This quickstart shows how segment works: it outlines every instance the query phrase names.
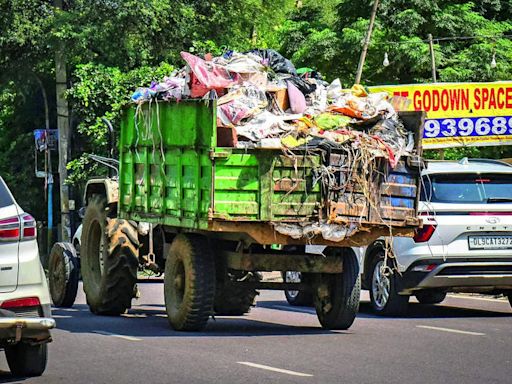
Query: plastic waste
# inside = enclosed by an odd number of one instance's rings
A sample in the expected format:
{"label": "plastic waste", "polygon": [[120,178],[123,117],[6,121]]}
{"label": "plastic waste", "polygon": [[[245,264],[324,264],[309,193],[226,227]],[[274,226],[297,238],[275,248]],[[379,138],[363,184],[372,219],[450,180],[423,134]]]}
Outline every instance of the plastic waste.
{"label": "plastic waste", "polygon": [[347,226],[338,225],[334,224],[321,224],[321,231],[322,237],[326,240],[335,242],[339,242],[350,236],[357,231],[357,226],[352,223],[351,225]]}
{"label": "plastic waste", "polygon": [[311,115],[316,115],[321,113],[325,111],[327,107],[328,103],[327,98],[327,88],[319,83],[319,81],[315,79],[311,79],[310,82],[313,81],[317,86],[315,92],[309,94],[306,98],[307,104],[308,106],[305,113]]}
{"label": "plastic waste", "polygon": [[257,142],[264,138],[277,136],[293,129],[293,127],[285,122],[283,117],[275,115],[268,111],[263,111],[251,119],[245,124],[237,126],[236,128],[238,136],[241,136],[253,141]]}
{"label": "plastic waste", "polygon": [[296,224],[279,223],[274,225],[274,229],[281,234],[289,236],[295,239],[306,238],[311,238],[320,235],[326,240],[335,242],[339,242],[352,235],[358,230],[356,224],[353,223],[347,226],[335,224],[323,223],[313,223],[304,225]]}
{"label": "plastic waste", "polygon": [[250,53],[243,54],[241,53],[233,53],[229,59],[230,60],[226,60],[224,65],[227,70],[231,72],[242,73],[254,73],[265,72],[265,66],[261,62],[262,58],[257,55]]}
{"label": "plastic waste", "polygon": [[292,82],[304,95],[308,95],[316,91],[317,86],[316,83],[314,83],[297,76],[292,76],[286,79],[287,83]]}
{"label": "plastic waste", "polygon": [[231,127],[239,124],[244,119],[250,118],[263,110],[268,104],[266,96],[263,90],[251,84],[244,84],[246,85],[234,89],[225,95],[219,98],[217,102],[218,108],[218,118],[223,126]]}
{"label": "plastic waste", "polygon": [[325,112],[314,117],[314,122],[320,129],[325,130],[330,130],[342,128],[346,128],[349,124],[351,122],[351,118],[347,116],[343,115],[330,113],[329,112]]}
{"label": "plastic waste", "polygon": [[327,88],[327,98],[330,100],[337,100],[340,95],[341,95],[342,91],[342,86],[339,78],[336,78]]}
{"label": "plastic waste", "polygon": [[155,92],[165,100],[174,99],[181,99],[183,94],[183,90],[185,86],[186,79],[183,77],[164,77],[163,81],[159,83],[155,83],[151,86],[151,90]]}
{"label": "plastic waste", "polygon": [[298,76],[296,69],[292,62],[284,57],[276,51],[272,49],[256,49],[248,52],[256,55],[262,58],[262,63],[266,65],[271,68],[274,72],[278,73],[282,73],[289,74],[294,76]]}
{"label": "plastic waste", "polygon": [[136,91],[132,94],[131,99],[133,102],[140,103],[144,102],[149,100],[157,94],[149,88],[141,87],[136,89]]}
{"label": "plastic waste", "polygon": [[354,84],[351,89],[352,94],[357,97],[364,97],[368,96],[368,94],[364,87],[359,84]]}
{"label": "plastic waste", "polygon": [[194,75],[194,77],[191,92],[191,97],[201,97],[212,89],[221,91],[234,85],[238,82],[238,76],[236,73],[232,74],[224,67],[216,64],[213,62],[204,60],[199,57],[187,52],[181,52],[182,58],[186,61]]}
{"label": "plastic waste", "polygon": [[304,145],[312,138],[300,138],[298,139],[291,135],[290,135],[281,139],[281,144],[288,148],[294,148],[303,145]]}
{"label": "plastic waste", "polygon": [[290,107],[292,113],[303,113],[306,109],[306,100],[304,94],[291,82],[287,82],[287,89]]}
{"label": "plastic waste", "polygon": [[282,147],[280,138],[262,138],[258,143],[257,147],[261,148],[272,149],[281,149]]}

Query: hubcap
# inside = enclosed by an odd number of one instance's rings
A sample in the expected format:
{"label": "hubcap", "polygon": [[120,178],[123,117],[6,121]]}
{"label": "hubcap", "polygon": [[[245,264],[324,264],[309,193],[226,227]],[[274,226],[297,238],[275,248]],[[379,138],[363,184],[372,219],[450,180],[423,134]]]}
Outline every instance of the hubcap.
{"label": "hubcap", "polygon": [[379,309],[383,309],[386,305],[389,299],[390,285],[390,281],[389,277],[385,275],[384,270],[384,264],[382,260],[376,264],[373,273],[371,290],[372,288],[373,299],[375,306]]}
{"label": "hubcap", "polygon": [[174,272],[174,284],[175,298],[174,302],[178,308],[183,301],[185,293],[185,280],[186,280],[184,264],[180,261],[177,261]]}
{"label": "hubcap", "polygon": [[65,267],[63,262],[60,257],[54,260],[53,265],[53,269],[52,278],[53,282],[50,286],[52,293],[52,297],[56,298],[62,294],[61,289],[63,284],[65,280]]}
{"label": "hubcap", "polygon": [[[285,274],[285,282],[292,283],[300,283],[301,281],[301,273],[299,272],[291,271],[287,271]],[[293,299],[294,299],[298,296],[299,292],[300,291],[294,290],[287,290],[288,296]]]}

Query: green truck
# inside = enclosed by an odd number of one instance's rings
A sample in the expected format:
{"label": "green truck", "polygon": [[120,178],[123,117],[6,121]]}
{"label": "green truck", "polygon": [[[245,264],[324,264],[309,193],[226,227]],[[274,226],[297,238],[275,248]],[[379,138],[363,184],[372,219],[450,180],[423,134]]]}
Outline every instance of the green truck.
{"label": "green truck", "polygon": [[[215,100],[182,100],[134,105],[124,111],[120,132],[118,177],[93,179],[88,182],[85,193],[86,210],[83,220],[80,255],[84,289],[91,312],[102,315],[118,315],[126,311],[137,294],[137,271],[145,268],[164,275],[165,306],[170,324],[176,330],[193,331],[202,330],[213,315],[242,315],[251,309],[259,289],[309,291],[313,297],[319,321],[325,329],[348,329],[353,322],[358,309],[360,289],[359,262],[351,247],[366,245],[382,235],[412,236],[419,224],[417,209],[420,185],[421,139],[424,118],[422,113],[402,113],[400,117],[414,141],[414,156],[402,157],[393,170],[384,159],[373,159],[371,163],[357,163],[341,150],[311,148],[289,151],[273,148],[238,148],[217,145],[218,135]],[[261,281],[261,271],[299,271],[303,276],[300,283]],[[306,244],[328,245],[323,255],[306,254]],[[63,285],[59,303],[69,305]],[[326,183],[325,170],[329,172]]]}

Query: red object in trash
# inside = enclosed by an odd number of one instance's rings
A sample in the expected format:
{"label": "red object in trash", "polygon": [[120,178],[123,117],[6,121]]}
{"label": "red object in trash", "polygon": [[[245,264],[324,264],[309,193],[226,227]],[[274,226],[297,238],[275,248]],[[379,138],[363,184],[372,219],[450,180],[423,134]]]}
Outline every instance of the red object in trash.
{"label": "red object in trash", "polygon": [[231,74],[226,69],[211,62],[207,62],[199,57],[186,52],[181,52],[181,56],[187,63],[191,70],[191,79],[190,81],[191,97],[201,97],[211,90],[216,90],[217,94],[221,94],[225,88],[232,86],[238,82],[238,74]]}

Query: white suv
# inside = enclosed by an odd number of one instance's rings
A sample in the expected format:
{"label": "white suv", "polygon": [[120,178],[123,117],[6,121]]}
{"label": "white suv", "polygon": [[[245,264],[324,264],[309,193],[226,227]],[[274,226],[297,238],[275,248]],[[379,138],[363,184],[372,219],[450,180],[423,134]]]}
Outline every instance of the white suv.
{"label": "white suv", "polygon": [[395,257],[385,257],[385,239],[379,239],[371,245],[360,250],[363,257],[362,266],[363,288],[369,289],[372,306],[377,313],[385,315],[397,315],[405,313],[410,295],[415,295],[420,303],[433,304],[441,302],[448,292],[474,292],[507,295],[512,306],[512,166],[495,160],[472,160],[464,159],[458,162],[431,162],[423,173],[423,183],[419,211],[425,226],[412,238],[394,237],[389,245]]}
{"label": "white suv", "polygon": [[5,350],[7,361],[12,373],[17,376],[38,376],[44,372],[47,360],[47,344],[51,339],[49,330],[55,326],[55,321],[51,318],[50,299],[45,275],[40,263],[36,235],[36,223],[33,217],[23,211],[18,205],[1,177],[0,179],[0,348]]}

